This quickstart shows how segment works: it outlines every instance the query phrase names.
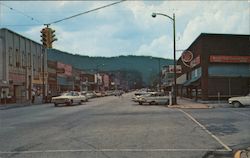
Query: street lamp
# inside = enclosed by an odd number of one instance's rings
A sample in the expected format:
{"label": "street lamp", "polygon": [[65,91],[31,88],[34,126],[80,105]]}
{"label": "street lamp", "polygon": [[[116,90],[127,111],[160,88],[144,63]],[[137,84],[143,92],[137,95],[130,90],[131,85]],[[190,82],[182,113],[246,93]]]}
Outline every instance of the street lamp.
{"label": "street lamp", "polygon": [[154,18],[158,15],[161,15],[166,17],[172,20],[173,24],[173,45],[174,51],[173,49],[174,57],[174,85],[173,90],[174,94],[173,92],[174,95],[173,100],[173,104],[177,104],[177,98],[176,100],[177,94],[176,79],[176,54],[175,50],[176,51],[175,36],[175,15],[173,12],[173,17],[171,17],[165,14],[159,13],[152,13],[152,17]]}

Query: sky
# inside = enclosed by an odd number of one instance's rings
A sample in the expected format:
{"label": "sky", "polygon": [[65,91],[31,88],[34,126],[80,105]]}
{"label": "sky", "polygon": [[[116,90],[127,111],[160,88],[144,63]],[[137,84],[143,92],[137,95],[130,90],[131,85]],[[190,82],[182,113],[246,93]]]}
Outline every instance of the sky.
{"label": "sky", "polygon": [[[153,12],[165,14],[171,17],[175,14],[176,24],[176,50],[177,58],[179,58],[183,50],[187,49],[194,40],[202,33],[239,34],[250,34],[250,1],[245,0],[237,1],[182,1],[171,1],[152,1],[148,0],[144,1],[140,1],[128,0],[110,7],[86,14],[54,24],[50,26],[54,30],[58,40],[53,43],[53,48],[74,54],[109,57],[123,55],[142,55],[173,59],[173,21],[167,17],[159,15],[154,18],[151,16]],[[41,43],[40,31],[44,26],[42,25],[58,20],[105,5],[118,1],[96,1],[0,1],[0,28],[7,28],[37,42]]]}

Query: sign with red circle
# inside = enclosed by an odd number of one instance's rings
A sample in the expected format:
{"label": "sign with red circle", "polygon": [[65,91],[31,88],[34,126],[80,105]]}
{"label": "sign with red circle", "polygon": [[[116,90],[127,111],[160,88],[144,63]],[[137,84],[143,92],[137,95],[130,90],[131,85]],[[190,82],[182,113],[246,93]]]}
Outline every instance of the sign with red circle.
{"label": "sign with red circle", "polygon": [[182,61],[185,62],[191,62],[193,58],[193,55],[191,51],[184,51],[181,56]]}

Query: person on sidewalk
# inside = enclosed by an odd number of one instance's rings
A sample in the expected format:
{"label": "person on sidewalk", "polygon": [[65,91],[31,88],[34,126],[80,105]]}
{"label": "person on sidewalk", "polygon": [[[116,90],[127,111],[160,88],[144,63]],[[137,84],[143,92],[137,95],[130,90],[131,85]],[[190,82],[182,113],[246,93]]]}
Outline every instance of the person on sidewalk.
{"label": "person on sidewalk", "polygon": [[32,103],[34,103],[35,99],[35,94],[36,96],[34,89],[32,92]]}

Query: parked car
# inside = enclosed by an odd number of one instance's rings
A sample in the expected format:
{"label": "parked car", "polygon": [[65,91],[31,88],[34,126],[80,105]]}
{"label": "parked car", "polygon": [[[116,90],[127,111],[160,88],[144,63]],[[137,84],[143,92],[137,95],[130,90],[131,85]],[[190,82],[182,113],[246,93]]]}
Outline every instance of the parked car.
{"label": "parked car", "polygon": [[95,96],[98,97],[102,97],[103,96],[101,92],[94,92]]}
{"label": "parked car", "polygon": [[150,93],[151,92],[146,92],[142,91],[144,92],[135,92],[134,97],[132,97],[132,101],[137,102],[139,102],[141,97],[144,95],[146,95]]}
{"label": "parked car", "polygon": [[87,92],[86,95],[87,98],[90,99],[95,97],[95,94],[92,92]]}
{"label": "parked car", "polygon": [[229,104],[231,104],[235,107],[238,107],[250,105],[250,92],[248,95],[244,96],[236,97],[232,97],[228,99]]}
{"label": "parked car", "polygon": [[169,96],[166,96],[164,93],[160,92],[149,92],[148,94],[142,95],[138,100],[138,102],[141,106],[143,103],[147,103],[151,105],[154,104],[165,104],[165,105],[169,103]]}
{"label": "parked car", "polygon": [[72,91],[72,92],[63,93],[61,96],[56,97],[52,97],[52,98],[51,102],[54,103],[54,106],[58,106],[58,104],[61,104],[72,105],[76,103],[80,104],[79,105],[83,102],[86,102],[87,100],[86,96],[82,95],[80,94],[82,93]]}

